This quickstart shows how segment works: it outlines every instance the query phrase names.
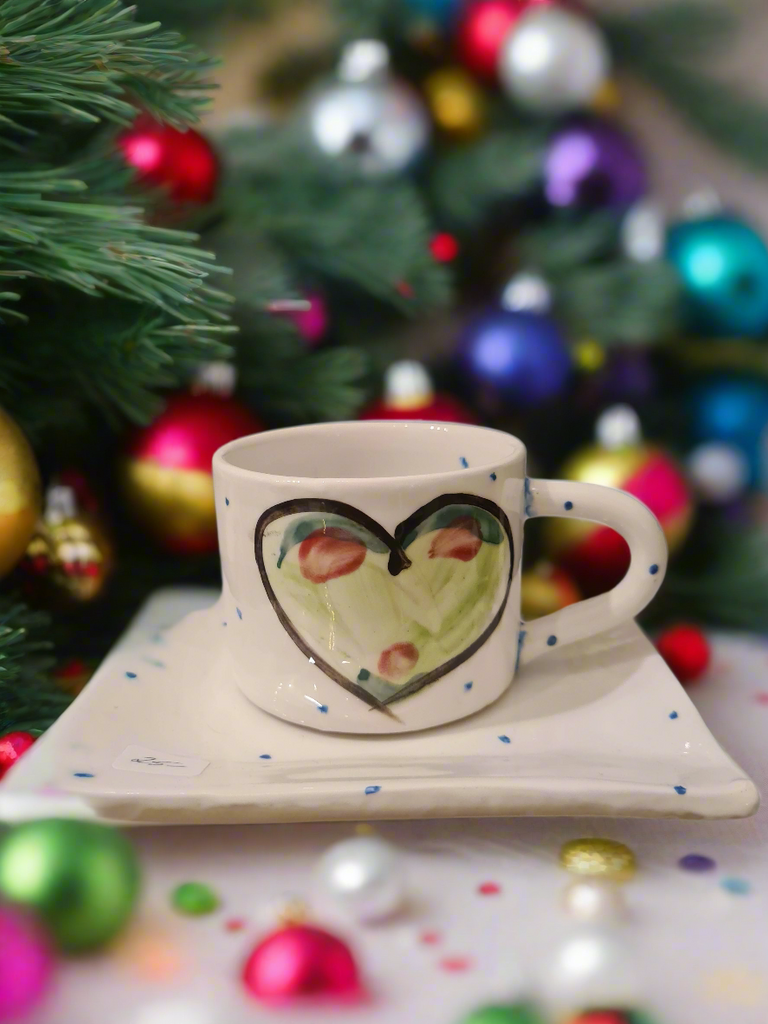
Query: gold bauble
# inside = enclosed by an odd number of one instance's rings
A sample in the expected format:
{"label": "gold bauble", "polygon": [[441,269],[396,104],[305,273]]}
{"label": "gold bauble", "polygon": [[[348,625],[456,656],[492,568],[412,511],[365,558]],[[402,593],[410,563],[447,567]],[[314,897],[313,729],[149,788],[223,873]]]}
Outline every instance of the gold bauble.
{"label": "gold bauble", "polygon": [[41,488],[39,472],[31,447],[17,424],[0,408],[0,576],[7,574],[20,560],[34,531],[40,513],[41,501]]}
{"label": "gold bauble", "polygon": [[483,92],[473,77],[462,68],[450,67],[433,72],[424,82],[424,92],[435,123],[446,134],[466,138],[479,134],[485,125],[486,117],[486,100]]}
{"label": "gold bauble", "polygon": [[573,875],[590,876],[598,876],[618,882],[628,881],[634,876],[636,869],[636,858],[631,849],[624,844],[613,840],[597,838],[583,838],[566,843],[560,850],[560,865]]}
{"label": "gold bauble", "polygon": [[101,525],[89,514],[74,512],[71,516],[41,520],[28,546],[21,568],[27,589],[32,593],[33,599],[55,606],[63,606],[89,602],[100,595],[113,567],[112,545]]}
{"label": "gold bauble", "polygon": [[527,621],[535,619],[559,610],[580,600],[581,595],[576,585],[567,573],[548,562],[540,562],[530,570],[523,573],[521,579],[522,618]]}

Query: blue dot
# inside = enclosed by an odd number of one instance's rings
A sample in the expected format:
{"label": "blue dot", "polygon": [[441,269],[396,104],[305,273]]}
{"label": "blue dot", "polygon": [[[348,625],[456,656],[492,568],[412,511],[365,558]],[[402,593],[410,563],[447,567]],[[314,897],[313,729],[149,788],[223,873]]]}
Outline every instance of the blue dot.
{"label": "blue dot", "polygon": [[269,760],[272,756],[268,754],[261,754],[263,755],[259,755],[260,759]]}
{"label": "blue dot", "polygon": [[674,786],[674,791],[679,795],[684,795],[688,792],[685,786],[679,785]]}
{"label": "blue dot", "polygon": [[649,569],[650,574],[652,575],[656,575],[659,571],[659,566],[656,564],[652,564]]}
{"label": "blue dot", "polygon": [[469,691],[471,690],[473,686],[473,682],[471,680],[470,682],[466,682],[464,685],[464,689],[465,691]]}
{"label": "blue dot", "polygon": [[242,620],[243,617],[242,612],[238,607],[236,610],[239,619]]}
{"label": "blue dot", "polygon": [[502,743],[506,744],[510,744],[511,740],[509,736],[505,735],[499,735],[498,738]]}
{"label": "blue dot", "polygon": [[364,668],[359,671],[357,679],[361,682],[365,682],[369,679],[371,674],[369,670]]}
{"label": "blue dot", "polygon": [[494,472],[493,471],[490,475],[490,478],[494,483],[497,479],[497,474]]}
{"label": "blue dot", "polygon": [[464,456],[461,456],[459,461],[463,469],[464,468],[468,468],[469,464],[467,460]]}
{"label": "blue dot", "polygon": [[96,776],[92,773],[86,772],[76,772],[72,775],[77,778],[93,778]]}
{"label": "blue dot", "polygon": [[230,502],[228,498],[226,496],[225,499],[225,505],[228,506],[229,506]]}
{"label": "blue dot", "polygon": [[551,647],[555,646],[557,643],[557,637],[554,635],[550,635],[547,640],[547,645]]}
{"label": "blue dot", "polygon": [[322,714],[327,714],[329,709],[327,705],[323,704],[319,704],[318,707],[319,712],[324,713]]}
{"label": "blue dot", "polygon": [[728,877],[722,879],[720,884],[723,889],[728,892],[735,895],[747,895],[751,890],[751,885],[747,880],[735,877]]}
{"label": "blue dot", "polygon": [[678,712],[674,711],[669,714],[669,718],[673,720],[677,719],[679,717]]}
{"label": "blue dot", "polygon": [[569,501],[565,501],[564,506],[565,510],[569,511],[573,509],[573,502]]}
{"label": "blue dot", "polygon": [[223,621],[222,624],[223,627],[227,627],[227,622],[225,621]]}
{"label": "blue dot", "polygon": [[379,785],[371,785],[366,787],[364,791],[366,795],[373,795],[381,791],[382,787]]}
{"label": "blue dot", "polygon": [[689,854],[680,858],[678,862],[679,867],[685,870],[693,872],[701,873],[716,869],[716,863],[713,859],[705,855],[693,854]]}
{"label": "blue dot", "polygon": [[125,671],[125,676],[130,679],[136,679],[137,677],[137,673],[132,671]]}

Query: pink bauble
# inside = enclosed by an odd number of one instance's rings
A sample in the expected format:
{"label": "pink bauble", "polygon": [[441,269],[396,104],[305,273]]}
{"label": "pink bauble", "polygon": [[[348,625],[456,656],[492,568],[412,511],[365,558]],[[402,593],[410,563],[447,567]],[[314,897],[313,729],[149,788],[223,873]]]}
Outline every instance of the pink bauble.
{"label": "pink bauble", "polygon": [[310,305],[310,309],[290,313],[289,317],[294,323],[304,339],[311,347],[320,343],[324,337],[328,328],[328,312],[324,298],[319,293],[307,294],[306,299]]}
{"label": "pink bauble", "polygon": [[0,906],[0,1022],[18,1020],[33,1009],[48,991],[55,963],[46,938],[34,920],[17,908]]}
{"label": "pink bauble", "polygon": [[359,998],[362,993],[357,965],[347,945],[337,937],[319,928],[305,925],[293,925],[274,932],[258,944],[248,959],[243,972],[243,980],[248,991],[252,996],[264,1002],[286,1002],[298,999],[319,999],[345,1002]]}

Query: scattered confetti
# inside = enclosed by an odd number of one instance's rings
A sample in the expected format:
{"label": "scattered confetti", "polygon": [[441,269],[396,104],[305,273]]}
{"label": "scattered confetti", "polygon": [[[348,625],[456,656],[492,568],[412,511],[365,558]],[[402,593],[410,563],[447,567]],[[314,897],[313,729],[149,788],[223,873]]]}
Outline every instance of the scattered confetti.
{"label": "scattered confetti", "polygon": [[750,892],[752,887],[749,881],[736,877],[726,877],[721,880],[720,884],[723,889],[727,892],[734,895],[746,895]]}
{"label": "scattered confetti", "polygon": [[439,932],[435,931],[426,931],[421,933],[420,938],[420,942],[425,945],[438,945],[441,941],[441,936]]}
{"label": "scattered confetti", "polygon": [[137,673],[132,671],[127,671],[126,670],[125,675],[128,679],[136,679],[137,677]]}
{"label": "scattered confetti", "polygon": [[200,916],[212,913],[219,907],[219,899],[213,890],[203,883],[195,882],[189,882],[178,886],[173,892],[171,898],[172,905],[178,912],[191,916]]}
{"label": "scattered confetti", "polygon": [[482,895],[498,895],[501,891],[501,887],[498,883],[492,882],[485,882],[478,886],[478,893]]}
{"label": "scattered confetti", "polygon": [[259,758],[265,760],[269,760],[273,757],[272,756],[268,754],[259,755]]}
{"label": "scattered confetti", "polygon": [[471,682],[466,682],[464,685],[464,689],[465,691],[469,691],[471,690],[473,686],[473,682],[469,681]]}
{"label": "scattered confetti", "polygon": [[240,918],[233,918],[227,920],[224,925],[225,931],[233,933],[241,931],[246,927],[246,922]]}
{"label": "scattered confetti", "polygon": [[494,472],[493,471],[490,475],[490,479],[494,482],[496,482],[497,478],[497,474]]}
{"label": "scattered confetti", "polygon": [[463,469],[464,468],[468,468],[469,466],[468,460],[463,456],[461,457],[460,458],[460,463]]}
{"label": "scattered confetti", "polygon": [[689,854],[680,858],[677,865],[684,870],[692,872],[707,872],[715,869],[716,863],[713,859],[707,856],[698,854]]}
{"label": "scattered confetti", "polygon": [[373,795],[381,791],[382,787],[379,785],[371,785],[366,787],[364,791],[366,795]]}
{"label": "scattered confetti", "polygon": [[466,971],[472,966],[472,962],[469,957],[456,956],[443,958],[440,962],[440,967],[444,970],[450,973],[458,973]]}
{"label": "scattered confetti", "polygon": [[636,858],[631,849],[624,844],[613,840],[598,838],[584,838],[571,841],[563,845],[560,852],[560,865],[574,875],[600,876],[617,881],[628,881],[636,872]]}
{"label": "scattered confetti", "polygon": [[93,778],[96,776],[92,773],[86,772],[73,772],[73,776],[77,778]]}
{"label": "scattered confetti", "polygon": [[688,792],[685,786],[679,785],[674,786],[674,791],[679,795],[684,795]]}
{"label": "scattered confetti", "polygon": [[677,711],[673,711],[669,714],[669,718],[673,720],[678,719],[679,716]]}
{"label": "scattered confetti", "polygon": [[506,744],[510,744],[511,740],[509,736],[505,735],[499,735],[498,739],[503,743]]}

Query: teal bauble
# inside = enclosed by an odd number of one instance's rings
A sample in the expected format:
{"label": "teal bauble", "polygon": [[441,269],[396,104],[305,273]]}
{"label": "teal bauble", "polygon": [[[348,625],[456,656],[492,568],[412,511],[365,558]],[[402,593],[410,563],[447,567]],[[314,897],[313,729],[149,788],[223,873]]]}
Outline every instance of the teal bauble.
{"label": "teal bauble", "polygon": [[680,273],[684,287],[688,329],[704,336],[727,338],[756,338],[768,335],[768,248],[758,233],[743,221],[731,216],[721,215],[710,218],[679,223],[669,230],[667,256]]}

